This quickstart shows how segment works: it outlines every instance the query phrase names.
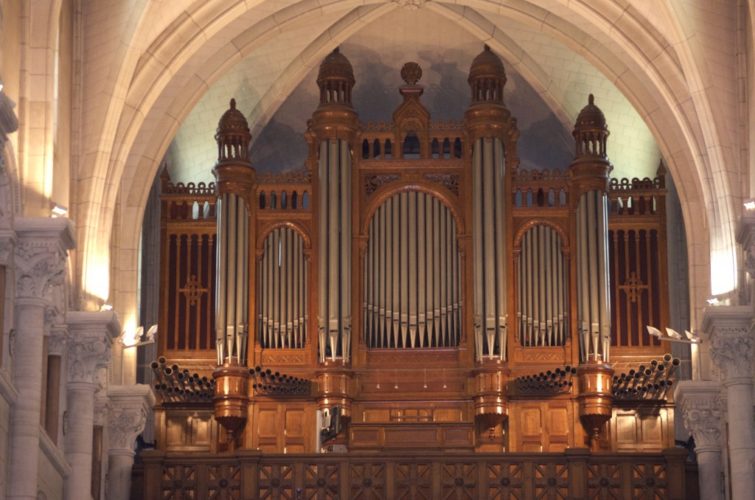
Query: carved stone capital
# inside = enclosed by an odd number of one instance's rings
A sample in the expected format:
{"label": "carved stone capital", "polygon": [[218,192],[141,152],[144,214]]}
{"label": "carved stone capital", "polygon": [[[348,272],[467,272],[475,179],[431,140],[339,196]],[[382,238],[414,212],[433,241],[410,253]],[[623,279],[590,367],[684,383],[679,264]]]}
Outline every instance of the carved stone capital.
{"label": "carved stone capital", "polygon": [[675,400],[678,408],[681,412],[684,427],[694,438],[697,451],[720,451],[722,446],[722,417],[724,405],[721,398],[721,387],[717,382],[703,381],[682,381],[675,390]]}
{"label": "carved stone capital", "polygon": [[72,223],[67,218],[34,218],[20,217],[15,219],[15,226],[17,236],[14,255],[16,286],[16,296],[20,298],[43,299],[61,312],[65,309],[64,292],[66,269],[67,251],[74,246]]}
{"label": "carved stone capital", "polygon": [[752,328],[752,309],[748,306],[720,306],[720,307],[705,308],[702,328],[706,334],[710,347],[711,358],[722,374],[725,381],[729,382],[738,379],[751,381],[753,370],[753,347],[754,343]]}
{"label": "carved stone capital", "polygon": [[135,446],[135,440],[144,429],[155,402],[154,394],[149,386],[140,384],[128,386],[112,386],[108,389],[109,407],[107,424],[108,428],[109,454],[133,454]]}
{"label": "carved stone capital", "polygon": [[110,361],[113,339],[117,337],[119,332],[119,326],[116,316],[112,311],[92,312],[85,312],[75,311],[68,314],[69,336],[68,359],[68,379],[72,382],[96,383],[97,368],[107,366]]}
{"label": "carved stone capital", "polygon": [[57,325],[50,329],[47,341],[47,351],[49,355],[53,355],[62,356],[66,350],[68,339],[68,333],[67,328],[61,327],[61,325]]}

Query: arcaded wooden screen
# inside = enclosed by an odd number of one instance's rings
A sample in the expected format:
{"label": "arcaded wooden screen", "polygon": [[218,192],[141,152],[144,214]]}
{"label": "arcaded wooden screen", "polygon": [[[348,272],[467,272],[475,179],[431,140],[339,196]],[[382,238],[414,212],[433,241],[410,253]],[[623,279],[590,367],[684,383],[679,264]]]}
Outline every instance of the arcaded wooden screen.
{"label": "arcaded wooden screen", "polygon": [[159,333],[161,354],[182,357],[204,357],[208,351],[214,351],[214,306],[215,288],[216,230],[214,186],[173,184],[166,182],[163,186],[161,213],[162,224],[161,303]]}
{"label": "arcaded wooden screen", "polygon": [[665,199],[665,180],[662,174],[654,179],[612,179],[609,197],[609,240],[611,299],[612,346],[627,350],[653,348],[657,350],[661,348],[660,340],[648,335],[646,326],[651,325],[662,329],[668,326],[668,292]]}
{"label": "arcaded wooden screen", "polygon": [[304,348],[307,336],[308,306],[307,294],[308,286],[308,273],[305,259],[303,239],[297,231],[288,227],[278,227],[265,237],[262,258],[258,261],[257,280],[257,311],[259,339],[260,345],[264,348]]}
{"label": "arcaded wooden screen", "polygon": [[562,249],[562,240],[558,232],[547,224],[535,224],[522,235],[516,268],[517,276],[517,289],[516,294],[520,341],[522,346],[554,346],[563,345],[568,334],[568,303],[567,299],[568,281],[568,263],[564,257]]}
{"label": "arcaded wooden screen", "polygon": [[645,327],[649,325],[663,327],[661,316],[660,264],[659,235],[656,229],[609,230],[609,243],[611,259],[612,337],[612,345],[617,346],[638,347],[650,345],[660,346],[659,339],[649,336]]}
{"label": "arcaded wooden screen", "polygon": [[366,344],[372,348],[425,348],[458,346],[461,334],[460,259],[456,235],[457,229],[453,214],[438,198],[424,192],[410,191],[395,194],[381,204],[372,217],[368,231],[369,238],[364,270],[364,323]]}

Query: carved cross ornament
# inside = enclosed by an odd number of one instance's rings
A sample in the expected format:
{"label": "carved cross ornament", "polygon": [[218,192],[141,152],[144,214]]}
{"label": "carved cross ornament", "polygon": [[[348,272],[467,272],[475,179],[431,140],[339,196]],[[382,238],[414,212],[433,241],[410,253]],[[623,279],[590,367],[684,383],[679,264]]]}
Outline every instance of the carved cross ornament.
{"label": "carved cross ornament", "polygon": [[185,283],[183,288],[178,291],[184,294],[188,302],[189,306],[196,306],[204,294],[208,292],[208,288],[204,287],[201,287],[196,275],[192,274]]}
{"label": "carved cross ornament", "polygon": [[638,298],[640,297],[640,292],[647,289],[649,286],[640,279],[635,271],[631,271],[629,276],[623,284],[618,287],[625,292],[631,303],[636,303]]}

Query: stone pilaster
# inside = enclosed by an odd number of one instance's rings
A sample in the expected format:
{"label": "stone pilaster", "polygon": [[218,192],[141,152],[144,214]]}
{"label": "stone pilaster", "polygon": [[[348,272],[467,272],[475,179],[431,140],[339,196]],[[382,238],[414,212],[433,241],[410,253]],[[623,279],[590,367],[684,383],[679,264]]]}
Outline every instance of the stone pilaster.
{"label": "stone pilaster", "polygon": [[128,500],[130,496],[130,486],[131,472],[134,460],[135,439],[143,431],[149,415],[155,403],[155,398],[150,387],[146,385],[132,385],[128,386],[111,386],[108,391],[110,401],[110,407],[107,424],[108,434],[108,475],[107,498],[111,500]]}
{"label": "stone pilaster", "polygon": [[752,310],[750,306],[711,307],[704,311],[703,329],[707,334],[712,361],[720,371],[722,378],[722,384],[726,391],[726,402],[728,429],[728,453],[730,464],[732,497],[734,500],[755,498],[755,475],[753,469],[753,460],[755,456],[755,443],[753,439],[753,396],[752,392],[753,354]]}
{"label": "stone pilaster", "polygon": [[17,218],[15,222],[16,240],[13,257],[16,293],[15,304],[15,332],[13,342],[13,362],[12,379],[19,396],[11,415],[8,499],[36,499],[40,446],[40,422],[43,364],[43,338],[50,324],[65,311],[65,270],[68,250],[73,247],[73,232],[70,222],[66,219],[34,218]]}
{"label": "stone pilaster", "polygon": [[96,375],[99,369],[109,365],[112,341],[119,335],[119,325],[114,312],[72,312],[67,315],[70,335],[68,350],[67,421],[67,430],[65,438],[65,454],[72,471],[65,483],[65,496],[68,500],[91,498],[93,432],[95,407]]}
{"label": "stone pilaster", "polygon": [[697,457],[701,498],[716,500],[725,498],[721,478],[722,470],[722,453],[723,437],[722,401],[720,395],[721,388],[718,382],[704,381],[682,381],[675,390],[675,399],[677,408],[681,413],[684,427],[693,437],[695,441],[695,450]]}

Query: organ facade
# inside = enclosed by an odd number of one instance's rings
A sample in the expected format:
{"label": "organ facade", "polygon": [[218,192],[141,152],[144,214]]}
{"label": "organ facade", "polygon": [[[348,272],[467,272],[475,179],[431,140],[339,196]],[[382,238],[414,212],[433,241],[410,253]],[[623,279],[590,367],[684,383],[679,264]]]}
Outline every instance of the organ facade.
{"label": "organ facade", "polygon": [[[304,169],[280,174],[257,174],[249,160],[250,128],[233,101],[217,127],[218,157],[214,184],[174,184],[165,176],[162,182],[162,259],[159,358],[153,365],[158,402],[155,419],[157,450],[143,454],[143,486],[147,496],[181,487],[201,497],[221,487],[211,474],[221,474],[230,492],[257,492],[260,498],[346,498],[373,489],[376,496],[401,498],[401,476],[415,498],[436,498],[442,493],[479,491],[480,498],[508,494],[641,495],[658,490],[662,498],[684,497],[684,453],[674,449],[673,389],[679,364],[644,327],[669,325],[664,169],[653,179],[611,179],[606,120],[591,94],[574,127],[574,161],[539,171],[519,169],[517,122],[504,103],[505,68],[488,46],[470,64],[470,105],[459,121],[434,121],[422,102],[421,67],[409,61],[402,68],[401,102],[388,123],[361,123],[350,99],[357,80],[348,59],[336,49],[324,59],[317,78],[321,97],[306,130],[309,152]],[[211,465],[195,465],[199,457]]]}

